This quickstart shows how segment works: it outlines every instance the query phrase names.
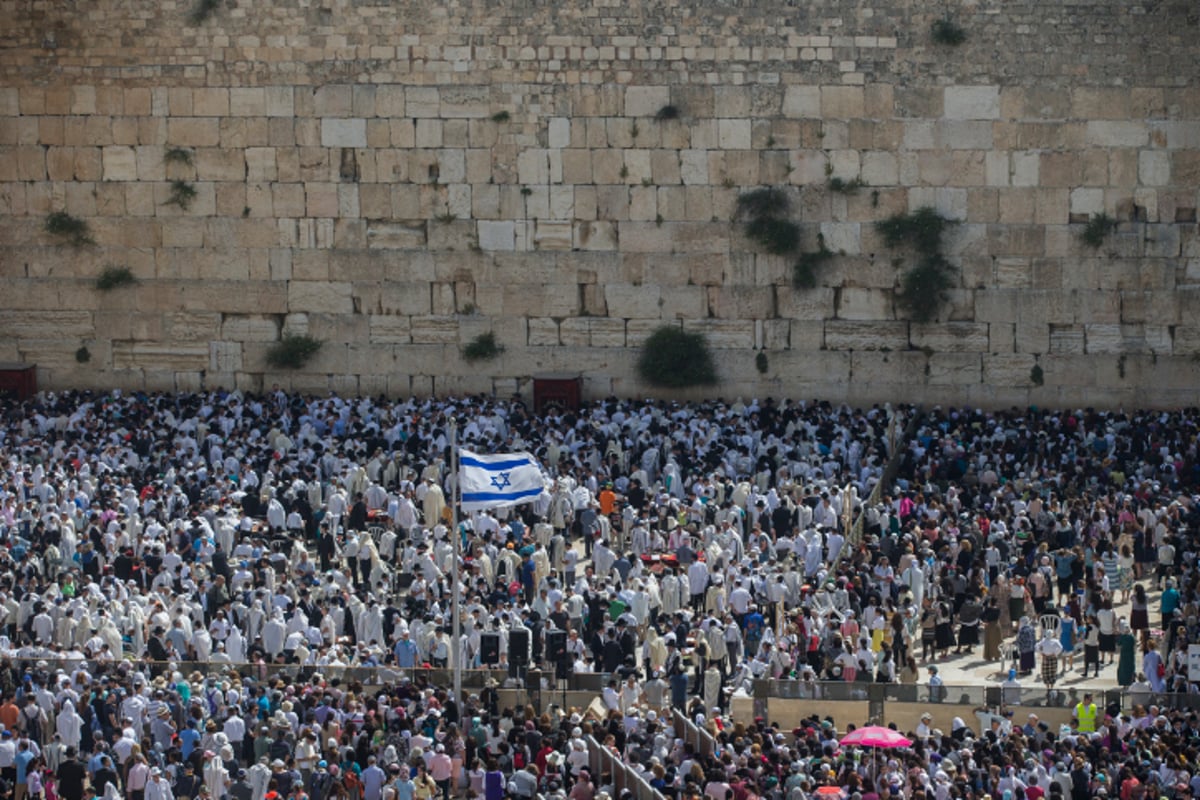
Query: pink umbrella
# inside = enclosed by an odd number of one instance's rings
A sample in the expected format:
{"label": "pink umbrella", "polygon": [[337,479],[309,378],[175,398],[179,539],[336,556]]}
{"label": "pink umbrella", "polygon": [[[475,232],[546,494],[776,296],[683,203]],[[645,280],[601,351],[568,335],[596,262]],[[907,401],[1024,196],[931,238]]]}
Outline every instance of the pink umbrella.
{"label": "pink umbrella", "polygon": [[876,749],[872,756],[873,771],[877,776],[877,764],[874,758],[878,748],[896,748],[909,747],[913,742],[892,729],[879,726],[867,726],[855,730],[842,738],[839,743],[843,745],[854,745]]}
{"label": "pink umbrella", "polygon": [[892,729],[878,726],[866,726],[849,733],[840,740],[841,745],[855,745],[864,747],[885,748],[896,748],[909,747],[913,742]]}

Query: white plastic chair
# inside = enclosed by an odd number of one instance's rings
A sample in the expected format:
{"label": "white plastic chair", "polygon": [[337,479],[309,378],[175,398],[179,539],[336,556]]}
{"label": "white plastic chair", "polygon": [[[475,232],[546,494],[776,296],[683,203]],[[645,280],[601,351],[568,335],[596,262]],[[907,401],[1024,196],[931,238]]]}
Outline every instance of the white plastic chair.
{"label": "white plastic chair", "polygon": [[1060,635],[1062,623],[1061,618],[1056,615],[1047,614],[1040,617],[1040,625],[1043,631],[1050,631],[1055,639]]}

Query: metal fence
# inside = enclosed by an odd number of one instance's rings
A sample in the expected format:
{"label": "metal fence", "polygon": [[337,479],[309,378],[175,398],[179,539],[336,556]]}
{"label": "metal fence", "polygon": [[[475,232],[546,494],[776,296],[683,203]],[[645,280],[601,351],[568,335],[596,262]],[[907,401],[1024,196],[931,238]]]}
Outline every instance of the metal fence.
{"label": "metal fence", "polygon": [[690,720],[678,709],[672,709],[675,736],[680,739],[686,744],[691,744],[697,754],[704,756],[713,755],[717,749],[716,741],[708,731],[698,726]]}
{"label": "metal fence", "polygon": [[1101,690],[1084,687],[1062,687],[1048,690],[1038,686],[1006,687],[998,686],[960,685],[894,684],[764,679],[754,682],[755,699],[779,698],[837,702],[868,702],[879,707],[886,707],[886,703],[967,705],[982,708],[1009,706],[1039,708],[1072,708],[1081,701],[1085,691],[1091,691],[1098,706],[1127,711],[1138,705],[1179,709],[1200,710],[1200,694],[1180,693],[1153,693],[1118,688]]}
{"label": "metal fence", "polygon": [[603,746],[590,735],[585,737],[590,757],[589,764],[594,778],[599,779],[606,774],[611,776],[615,796],[619,796],[626,789],[631,791],[635,800],[666,800],[663,794],[654,789],[635,769],[625,762],[621,755]]}

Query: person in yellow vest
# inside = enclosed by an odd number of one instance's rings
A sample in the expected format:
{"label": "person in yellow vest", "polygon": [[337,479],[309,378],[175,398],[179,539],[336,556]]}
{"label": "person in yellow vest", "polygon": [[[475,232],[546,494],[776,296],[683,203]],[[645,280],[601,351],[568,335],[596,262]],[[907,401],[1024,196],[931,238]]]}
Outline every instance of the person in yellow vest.
{"label": "person in yellow vest", "polygon": [[1098,711],[1098,707],[1093,701],[1093,695],[1089,692],[1085,692],[1082,701],[1075,706],[1074,715],[1077,725],[1077,729],[1079,733],[1092,733],[1096,731],[1096,727]]}

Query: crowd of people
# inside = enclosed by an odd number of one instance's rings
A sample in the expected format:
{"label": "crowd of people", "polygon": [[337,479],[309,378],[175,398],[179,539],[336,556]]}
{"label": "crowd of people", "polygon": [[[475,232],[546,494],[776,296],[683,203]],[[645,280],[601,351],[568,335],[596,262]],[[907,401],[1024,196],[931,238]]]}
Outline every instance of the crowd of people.
{"label": "crowd of people", "polygon": [[[695,404],[610,399],[580,408],[533,411],[518,398],[388,399],[295,396],[276,389],[262,395],[57,393],[6,406],[0,446],[0,796],[169,800],[390,800],[615,795],[612,775],[591,774],[588,737],[618,753],[663,794],[679,798],[806,800],[823,788],[863,797],[1096,797],[1189,797],[1197,760],[1195,715],[1150,704],[1165,692],[1193,693],[1186,646],[1200,641],[1195,548],[1200,413],[850,408],[769,399]],[[793,730],[730,716],[731,702],[761,679],[929,684],[929,699],[939,700],[939,666],[976,649],[1016,686],[1038,680],[1050,690],[1071,670],[1098,675],[1107,663],[1145,709],[1133,717],[1079,703],[1072,729],[917,730],[913,747],[871,764],[838,743],[836,720],[818,717]],[[546,469],[546,490],[524,506],[455,514],[452,439],[478,453],[532,452]],[[426,668],[492,669],[518,687],[535,666],[552,676],[604,673],[600,710],[502,706],[503,685],[481,684],[458,698]],[[669,710],[685,709],[718,738],[717,752],[702,755],[675,739]],[[461,596],[456,642],[452,597]],[[881,484],[889,459],[899,468]]]}

